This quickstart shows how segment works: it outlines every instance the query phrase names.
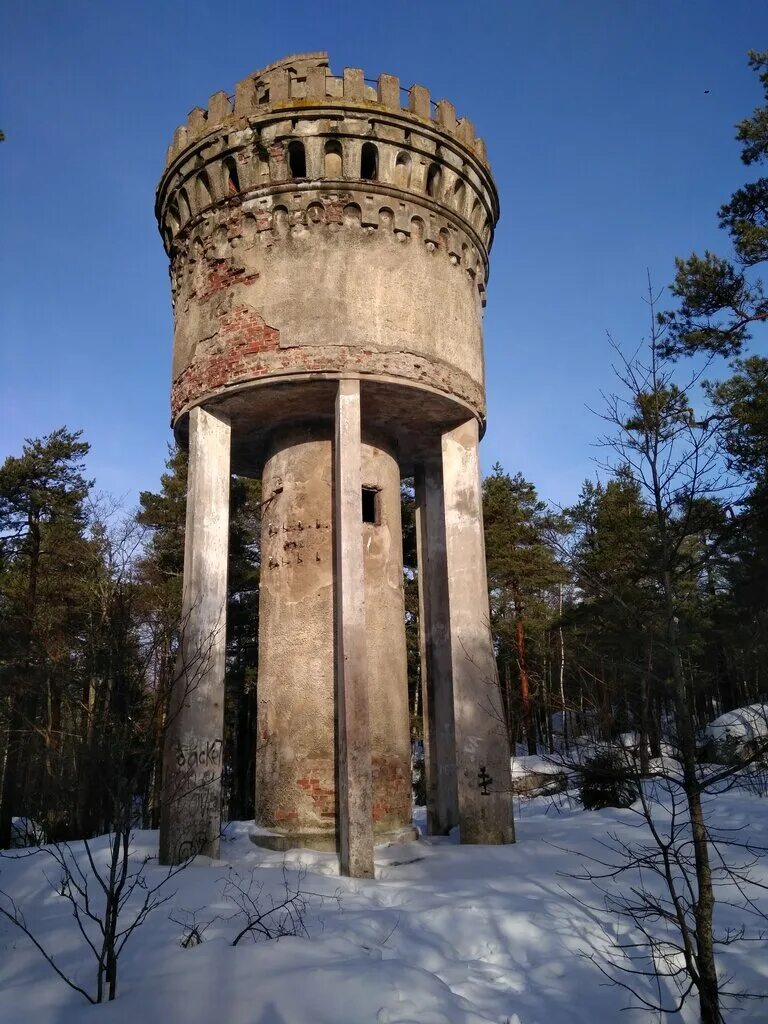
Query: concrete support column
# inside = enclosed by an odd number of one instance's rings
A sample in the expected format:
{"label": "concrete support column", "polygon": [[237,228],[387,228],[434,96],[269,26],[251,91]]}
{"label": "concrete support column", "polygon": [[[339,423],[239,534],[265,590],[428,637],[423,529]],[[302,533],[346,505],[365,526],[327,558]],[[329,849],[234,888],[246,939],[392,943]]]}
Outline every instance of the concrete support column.
{"label": "concrete support column", "polygon": [[221,816],[221,792],[230,476],[230,426],[228,420],[197,406],[189,414],[189,450],[181,645],[171,695],[164,753],[160,841],[160,863],[175,864],[197,854],[218,857]]}
{"label": "concrete support column", "polygon": [[334,458],[334,529],[336,574],[335,613],[336,643],[336,698],[338,733],[338,824],[341,873],[353,877],[373,877],[372,778],[369,713],[364,562],[362,521],[360,380],[340,380],[336,399]]}
{"label": "concrete support column", "polygon": [[421,674],[427,802],[427,826],[430,835],[445,835],[459,822],[458,809],[451,653],[442,466],[439,455],[417,467],[415,477],[416,501],[416,534],[418,571]]}
{"label": "concrete support column", "polygon": [[504,722],[491,634],[484,543],[477,421],[473,418],[442,434],[442,458],[446,555],[457,768],[459,823],[462,843],[505,843],[513,841],[509,747]]}

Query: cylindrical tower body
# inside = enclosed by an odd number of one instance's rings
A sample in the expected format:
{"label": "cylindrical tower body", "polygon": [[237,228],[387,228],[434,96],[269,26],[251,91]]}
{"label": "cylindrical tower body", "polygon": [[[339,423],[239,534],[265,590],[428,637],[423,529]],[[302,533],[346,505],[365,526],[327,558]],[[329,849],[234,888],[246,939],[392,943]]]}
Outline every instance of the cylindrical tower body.
{"label": "cylindrical tower body", "polygon": [[[462,784],[472,796],[484,725],[462,739],[462,715],[441,711],[427,681],[431,665],[451,664],[446,694],[455,694],[470,670],[429,654],[442,627],[459,614],[460,587],[450,609],[448,577],[456,538],[468,536],[463,520],[478,503],[463,493],[485,413],[481,315],[498,202],[483,144],[447,100],[432,104],[427,89],[415,85],[405,94],[394,76],[382,75],[372,85],[357,68],[333,76],[325,52],[289,57],[237,83],[234,100],[218,92],[176,132],[158,190],[157,213],[171,268],[175,318],[172,415],[176,436],[185,444],[191,410],[201,406],[231,426],[231,471],[263,477],[263,521],[258,690],[257,823],[282,845],[331,839],[353,803],[379,833],[394,834],[409,825],[410,786],[399,479],[435,462],[445,536],[421,540],[448,553],[438,562],[446,600],[434,598],[422,619],[425,692],[454,750],[463,744],[475,760],[432,768],[434,785],[447,786],[442,804],[460,814]],[[494,674],[481,607],[473,620],[483,655],[471,654],[476,676]],[[355,804],[355,779],[371,770],[361,804]],[[447,443],[448,433],[468,422],[458,447]],[[472,814],[487,821],[492,801],[479,801]],[[356,551],[362,530],[360,566],[348,566],[347,551]],[[348,498],[358,479],[361,491],[358,511]],[[352,621],[364,603],[364,637]],[[481,533],[476,571],[483,573]]]}
{"label": "cylindrical tower body", "polygon": [[[262,826],[286,837],[286,843],[324,848],[335,846],[336,801],[334,667],[334,543],[332,527],[332,430],[323,424],[278,430],[261,476],[265,501],[263,519],[258,688],[259,720],[256,790],[256,821]],[[363,439],[361,479],[370,496],[366,509],[372,522],[363,522],[373,795],[372,817],[375,832],[388,838],[410,829],[410,746],[405,644],[399,466],[392,446],[383,440]]]}

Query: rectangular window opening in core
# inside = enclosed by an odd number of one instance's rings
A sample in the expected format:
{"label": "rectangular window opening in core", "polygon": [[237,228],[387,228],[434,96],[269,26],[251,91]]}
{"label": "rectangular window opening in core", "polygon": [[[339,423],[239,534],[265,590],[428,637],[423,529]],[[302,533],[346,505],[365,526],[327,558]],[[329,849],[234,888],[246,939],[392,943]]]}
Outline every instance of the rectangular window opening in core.
{"label": "rectangular window opening in core", "polygon": [[380,507],[379,493],[378,489],[369,487],[362,487],[362,522],[376,525],[380,524]]}

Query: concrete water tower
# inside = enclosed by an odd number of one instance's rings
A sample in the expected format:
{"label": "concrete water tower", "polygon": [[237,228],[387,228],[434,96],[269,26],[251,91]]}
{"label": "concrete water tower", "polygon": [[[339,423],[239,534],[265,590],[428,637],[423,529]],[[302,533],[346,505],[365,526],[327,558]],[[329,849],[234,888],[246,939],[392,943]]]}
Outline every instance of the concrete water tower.
{"label": "concrete water tower", "polygon": [[423,86],[402,90],[396,76],[368,80],[358,68],[334,76],[324,52],[289,56],[237,83],[234,98],[218,92],[175,133],[157,195],[157,216],[170,262],[175,323],[172,398],[172,427],[190,454],[185,564],[183,653],[172,704],[165,756],[161,857],[171,863],[193,852],[216,854],[220,819],[229,473],[261,477],[263,490],[256,786],[256,841],[275,846],[339,847],[343,872],[372,875],[374,842],[413,836],[400,513],[400,478],[416,479],[422,663],[430,831],[443,834],[458,823],[463,843],[510,842],[509,750],[502,719],[489,626],[478,449],[485,422],[482,310],[498,200],[483,143],[448,100],[434,104]]}

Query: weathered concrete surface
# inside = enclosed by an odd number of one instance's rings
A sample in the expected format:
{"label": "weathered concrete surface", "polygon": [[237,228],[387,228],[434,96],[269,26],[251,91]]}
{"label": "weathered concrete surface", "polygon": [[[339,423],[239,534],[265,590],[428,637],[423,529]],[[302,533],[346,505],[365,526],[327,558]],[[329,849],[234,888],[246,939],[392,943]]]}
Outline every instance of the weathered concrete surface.
{"label": "weathered concrete surface", "polygon": [[[257,841],[278,848],[309,845],[318,848],[335,848],[337,798],[334,675],[334,616],[332,423],[319,423],[277,430],[263,473],[262,569],[260,603],[259,721],[256,766],[256,822],[278,834]],[[410,827],[410,764],[398,464],[385,438],[367,437],[362,446],[362,484],[379,489],[380,525],[361,524],[366,588],[366,625],[371,752],[373,829],[378,842],[401,834]]]}
{"label": "weathered concrete surface", "polygon": [[418,466],[415,478],[421,673],[427,803],[427,823],[431,835],[446,835],[459,821],[457,784],[449,605],[442,467],[440,453]]}
{"label": "weathered concrete surface", "polygon": [[334,447],[334,496],[336,671],[336,688],[338,755],[338,828],[341,872],[355,877],[374,877],[373,845],[371,750],[368,687],[368,646],[366,632],[366,596],[361,504],[362,474],[360,388],[359,380],[341,380],[339,384],[336,408]]}
{"label": "weathered concrete surface", "polygon": [[[433,250],[410,232],[401,242],[388,226],[362,226],[358,206],[364,197],[350,192],[346,197],[352,213],[341,223],[297,224],[284,234],[254,230],[255,218],[246,207],[212,214],[205,226],[206,234],[193,240],[175,262],[176,298],[173,403],[175,417],[193,403],[236,381],[269,377],[277,379],[309,372],[375,373],[457,394],[480,413],[484,413],[481,304],[474,277],[452,264],[449,252],[436,246]],[[319,192],[314,206],[325,211]],[[301,193],[302,203],[310,202],[307,193]],[[386,207],[388,197],[375,197]]]}
{"label": "weathered concrete surface", "polygon": [[302,428],[287,428],[277,433],[262,475],[263,500],[259,623],[258,730],[256,761],[256,823],[265,828],[284,831],[300,841],[315,836],[321,841],[335,835],[334,644],[333,582],[332,463],[331,426],[319,424]]}
{"label": "weathered concrete surface", "polygon": [[401,834],[411,823],[411,788],[410,741],[403,580],[403,558],[399,467],[392,447],[384,437],[368,437],[362,448],[362,485],[377,490],[378,520],[377,524],[363,523],[362,529],[365,594],[368,687],[372,772],[372,817],[376,841],[388,834]]}
{"label": "weathered concrete surface", "polygon": [[[473,418],[442,435],[442,458],[448,586],[460,835],[462,843],[505,843],[513,841],[510,789],[510,753],[502,711],[495,659],[491,637],[484,544],[477,422]],[[493,781],[483,788],[482,776],[489,776]]]}
{"label": "weathered concrete surface", "polygon": [[160,840],[160,859],[163,864],[176,864],[198,853],[218,857],[221,810],[221,792],[230,475],[230,424],[199,406],[190,414],[190,442],[182,613],[182,639],[170,704],[164,755]]}
{"label": "weathered concrete surface", "polygon": [[[508,770],[502,726],[492,724],[498,701],[489,632],[476,442],[486,414],[481,320],[498,200],[482,140],[447,100],[431,107],[428,89],[413,85],[404,108],[397,79],[383,74],[374,89],[359,68],[332,75],[324,52],[289,57],[237,83],[234,106],[222,91],[177,130],[158,190],[156,212],[169,257],[175,318],[172,419],[178,441],[196,443],[200,405],[233,424],[233,470],[253,476],[263,470],[264,499],[258,691],[257,820],[271,845],[326,845],[340,840],[343,870],[364,876],[372,871],[372,840],[410,830],[409,714],[407,704],[399,477],[422,464],[419,517],[424,695],[427,722],[431,829],[444,833],[459,819],[464,841],[507,842],[510,832]],[[362,485],[377,489],[378,522],[361,523]],[[495,777],[489,796],[482,795],[481,773]]]}
{"label": "weathered concrete surface", "polygon": [[196,109],[175,137],[171,158],[158,188],[156,212],[171,263],[175,318],[172,410],[179,431],[190,407],[247,381],[296,379],[314,372],[353,377],[367,373],[456,397],[481,419],[485,416],[481,319],[498,199],[484,149],[467,119],[457,120],[453,105],[441,99],[433,121],[428,89],[414,85],[407,108],[400,105],[397,78],[381,75],[377,91],[364,83],[361,71],[335,78],[328,70],[327,58],[314,55],[258,72],[239,84],[234,112],[224,92],[212,97],[209,111]]}

